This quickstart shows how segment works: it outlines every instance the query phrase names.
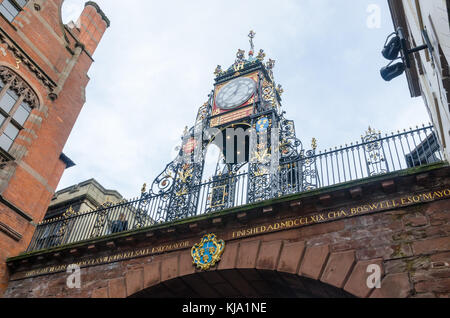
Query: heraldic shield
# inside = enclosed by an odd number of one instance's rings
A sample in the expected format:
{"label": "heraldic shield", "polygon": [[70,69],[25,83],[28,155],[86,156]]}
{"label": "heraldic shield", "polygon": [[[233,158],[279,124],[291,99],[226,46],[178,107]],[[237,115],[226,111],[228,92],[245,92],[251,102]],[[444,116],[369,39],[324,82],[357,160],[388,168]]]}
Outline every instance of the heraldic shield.
{"label": "heraldic shield", "polygon": [[201,242],[194,245],[191,250],[191,254],[193,258],[193,263],[196,267],[202,270],[207,270],[218,262],[224,250],[225,244],[224,240],[218,240],[215,234],[207,234],[202,238]]}

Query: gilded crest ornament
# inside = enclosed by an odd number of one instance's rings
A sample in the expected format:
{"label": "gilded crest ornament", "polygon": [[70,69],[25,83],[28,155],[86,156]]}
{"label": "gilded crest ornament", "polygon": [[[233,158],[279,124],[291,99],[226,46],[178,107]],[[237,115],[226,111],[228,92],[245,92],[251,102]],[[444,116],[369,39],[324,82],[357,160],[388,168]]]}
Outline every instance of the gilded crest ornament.
{"label": "gilded crest ornament", "polygon": [[69,218],[71,218],[76,215],[76,212],[74,211],[72,206],[70,206],[63,215],[62,218],[62,224],[57,233],[58,238],[59,237],[63,237],[66,233],[66,230],[69,222]]}
{"label": "gilded crest ornament", "polygon": [[275,60],[269,59],[268,63],[267,61],[266,63],[266,67],[268,70],[272,70],[275,66]]}
{"label": "gilded crest ornament", "polygon": [[245,50],[238,49],[238,51],[236,55],[236,63],[234,64],[238,64],[244,62],[245,62]]}
{"label": "gilded crest ornament", "polygon": [[214,75],[218,76],[222,74],[223,72],[221,65],[218,65],[215,70],[214,73]]}
{"label": "gilded crest ornament", "polygon": [[215,234],[207,234],[202,238],[201,242],[194,245],[191,250],[191,255],[193,259],[193,263],[198,268],[202,270],[207,270],[212,267],[218,262],[219,262],[224,250],[225,244],[224,240],[218,240]]}
{"label": "gilded crest ornament", "polygon": [[284,88],[283,90],[282,85],[278,84],[277,89],[276,89],[278,93],[280,96],[284,93]]}
{"label": "gilded crest ornament", "polygon": [[190,178],[192,177],[193,169],[189,164],[185,164],[182,169],[179,173],[177,179],[181,181],[181,183],[187,183],[189,179]]}
{"label": "gilded crest ornament", "polygon": [[266,131],[269,127],[270,126],[270,122],[268,118],[266,117],[262,117],[264,118],[259,119],[256,124],[256,131],[258,132],[262,132]]}
{"label": "gilded crest ornament", "polygon": [[266,54],[265,54],[263,49],[260,49],[260,50],[256,58],[261,62],[263,62],[266,56]]}

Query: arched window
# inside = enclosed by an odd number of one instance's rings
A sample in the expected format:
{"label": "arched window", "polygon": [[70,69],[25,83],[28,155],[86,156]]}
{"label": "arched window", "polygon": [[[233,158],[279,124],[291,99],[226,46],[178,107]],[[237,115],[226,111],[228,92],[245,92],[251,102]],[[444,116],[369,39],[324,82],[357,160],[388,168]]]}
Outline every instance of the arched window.
{"label": "arched window", "polygon": [[0,13],[10,22],[12,22],[29,0],[0,0]]}
{"label": "arched window", "polygon": [[38,107],[38,99],[36,95],[26,82],[18,75],[8,68],[0,65],[0,146],[4,151],[8,152],[20,132],[23,128],[25,123],[29,116],[33,108]]}

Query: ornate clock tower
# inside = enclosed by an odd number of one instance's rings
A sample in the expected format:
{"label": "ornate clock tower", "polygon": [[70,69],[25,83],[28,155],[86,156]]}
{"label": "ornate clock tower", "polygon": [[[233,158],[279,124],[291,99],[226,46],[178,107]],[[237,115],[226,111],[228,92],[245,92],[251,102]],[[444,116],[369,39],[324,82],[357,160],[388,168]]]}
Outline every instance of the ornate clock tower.
{"label": "ornate clock tower", "polygon": [[[235,206],[256,202],[282,195],[316,187],[316,179],[309,166],[298,167],[298,157],[312,156],[315,148],[305,153],[300,140],[296,138],[294,122],[284,118],[285,112],[281,110],[282,87],[275,82],[273,72],[275,61],[271,59],[266,61],[263,49],[255,56],[253,40],[256,34],[250,30],[250,50],[246,58],[244,50],[238,50],[234,64],[224,71],[220,65],[216,67],[214,88],[205,104],[200,107],[193,127],[185,129],[178,155],[154,181],[149,192],[142,195],[163,194],[164,199],[158,206],[158,220],[169,221],[228,208]],[[205,158],[207,150],[212,144],[216,145],[221,151],[214,174],[209,180],[204,180]]]}

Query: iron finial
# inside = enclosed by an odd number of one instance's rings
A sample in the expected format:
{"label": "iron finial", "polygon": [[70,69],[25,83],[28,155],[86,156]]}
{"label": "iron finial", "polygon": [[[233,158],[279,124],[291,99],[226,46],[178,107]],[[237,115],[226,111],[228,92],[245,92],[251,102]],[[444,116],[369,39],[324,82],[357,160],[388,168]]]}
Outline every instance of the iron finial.
{"label": "iron finial", "polygon": [[266,67],[268,70],[272,70],[274,68],[275,64],[275,60],[269,59],[270,60],[266,63]]}
{"label": "iron finial", "polygon": [[222,65],[218,65],[215,70],[214,73],[217,77],[218,76],[222,73],[223,73],[221,66]]}
{"label": "iron finial", "polygon": [[263,49],[260,49],[260,50],[256,58],[261,62],[263,62],[266,56],[266,54],[265,54]]}
{"label": "iron finial", "polygon": [[315,150],[317,149],[317,140],[318,139],[314,138],[312,140],[312,149]]}
{"label": "iron finial", "polygon": [[283,90],[282,85],[278,84],[277,88],[276,89],[280,96],[284,93],[284,88]]}
{"label": "iron finial", "polygon": [[244,57],[245,55],[245,50],[238,49],[238,52],[236,54],[237,60],[236,58],[236,63],[240,63],[245,61]]}

